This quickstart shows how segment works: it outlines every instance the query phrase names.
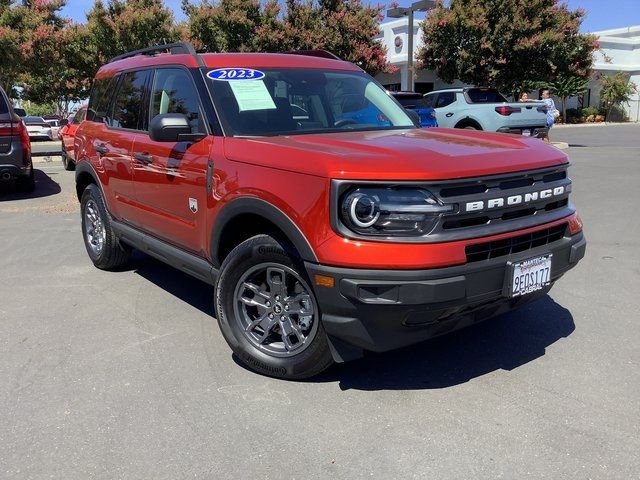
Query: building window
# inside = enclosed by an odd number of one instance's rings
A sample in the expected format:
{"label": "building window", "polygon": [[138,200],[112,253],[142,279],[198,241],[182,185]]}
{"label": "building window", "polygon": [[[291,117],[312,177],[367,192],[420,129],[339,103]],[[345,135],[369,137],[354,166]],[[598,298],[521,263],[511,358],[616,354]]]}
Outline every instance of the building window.
{"label": "building window", "polygon": [[416,82],[414,88],[415,92],[425,94],[430,92],[434,90],[434,83],[432,82]]}
{"label": "building window", "polygon": [[397,91],[401,91],[401,84],[399,83],[395,83],[391,84],[382,85],[386,90],[394,92]]}

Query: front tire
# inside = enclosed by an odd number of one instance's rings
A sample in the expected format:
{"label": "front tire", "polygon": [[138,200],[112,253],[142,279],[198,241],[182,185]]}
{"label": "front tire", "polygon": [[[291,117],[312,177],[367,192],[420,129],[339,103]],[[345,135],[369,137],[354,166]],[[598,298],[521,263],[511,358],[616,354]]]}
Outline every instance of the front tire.
{"label": "front tire", "polygon": [[330,366],[333,362],[317,302],[304,268],[292,248],[268,235],[258,235],[243,242],[232,251],[223,262],[216,288],[216,306],[218,323],[225,339],[240,361],[254,371],[269,376],[288,379],[304,379],[318,374]]}
{"label": "front tire", "polygon": [[94,184],[90,184],[83,192],[81,200],[82,229],[85,246],[88,254],[95,266],[100,269],[108,270],[120,267],[127,263],[131,252],[131,248],[120,243],[112,227],[110,218],[106,209],[104,200],[100,189]]}

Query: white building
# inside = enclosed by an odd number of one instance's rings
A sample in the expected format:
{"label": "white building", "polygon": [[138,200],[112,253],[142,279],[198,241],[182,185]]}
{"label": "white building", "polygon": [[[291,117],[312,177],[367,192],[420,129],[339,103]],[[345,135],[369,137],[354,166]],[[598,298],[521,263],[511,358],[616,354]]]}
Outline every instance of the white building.
{"label": "white building", "polygon": [[[618,29],[594,32],[599,38],[601,50],[597,52],[594,61],[594,76],[590,84],[589,90],[581,97],[572,99],[568,102],[568,108],[583,106],[599,106],[599,76],[622,71],[628,73],[633,81],[638,87],[638,91],[628,105],[623,105],[632,121],[640,122],[640,25]],[[407,64],[408,52],[408,19],[404,17],[399,19],[383,23],[380,27],[379,39],[387,48],[389,62],[399,70],[393,74],[379,74],[376,78],[386,87],[390,90],[408,90],[408,68]],[[435,89],[451,86],[437,77],[434,71],[427,70],[416,70],[414,91],[425,93]],[[414,52],[418,51],[422,43],[419,21],[416,20],[414,30]],[[455,86],[463,85],[460,81]]]}

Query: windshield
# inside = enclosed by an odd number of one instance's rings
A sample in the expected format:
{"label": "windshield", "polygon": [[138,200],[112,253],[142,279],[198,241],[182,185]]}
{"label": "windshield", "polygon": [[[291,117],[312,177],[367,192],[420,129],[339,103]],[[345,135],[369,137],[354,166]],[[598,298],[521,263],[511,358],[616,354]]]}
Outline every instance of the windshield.
{"label": "windshield", "polygon": [[269,69],[257,70],[236,68],[210,70],[207,75],[215,105],[226,133],[237,136],[263,136],[354,131],[416,128],[411,119],[405,112],[387,93],[384,89],[365,73],[308,69]]}

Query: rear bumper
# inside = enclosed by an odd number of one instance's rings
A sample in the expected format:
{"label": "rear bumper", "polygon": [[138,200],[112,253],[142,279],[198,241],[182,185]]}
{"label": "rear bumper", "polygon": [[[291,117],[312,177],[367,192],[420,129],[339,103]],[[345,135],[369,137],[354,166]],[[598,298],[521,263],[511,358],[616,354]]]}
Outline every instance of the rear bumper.
{"label": "rear bumper", "polygon": [[553,257],[551,277],[552,283],[577,264],[585,254],[586,240],[581,232],[548,245],[517,254],[445,268],[422,270],[372,270],[339,268],[307,263],[306,267],[312,281],[317,274],[335,278],[335,288],[316,286],[315,291],[322,313],[322,321],[330,340],[335,359],[341,361],[361,356],[363,350],[385,351],[416,343],[464,327],[505,312],[546,294],[551,286],[534,294],[514,299],[505,296],[505,279],[508,263],[550,253]]}
{"label": "rear bumper", "polygon": [[544,127],[538,126],[520,126],[518,127],[502,127],[497,130],[497,132],[502,133],[508,133],[522,135],[524,131],[529,131],[531,136],[537,138],[542,138],[548,135],[548,129],[545,125]]}
{"label": "rear bumper", "polygon": [[15,178],[29,174],[29,168],[31,161],[28,155],[26,155],[20,140],[14,140],[11,144],[10,150],[5,153],[0,153],[0,180],[8,180],[7,173],[11,178]]}

